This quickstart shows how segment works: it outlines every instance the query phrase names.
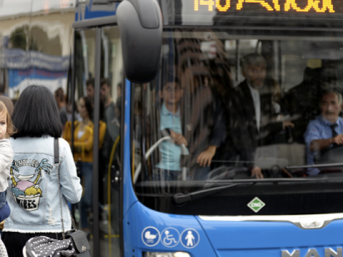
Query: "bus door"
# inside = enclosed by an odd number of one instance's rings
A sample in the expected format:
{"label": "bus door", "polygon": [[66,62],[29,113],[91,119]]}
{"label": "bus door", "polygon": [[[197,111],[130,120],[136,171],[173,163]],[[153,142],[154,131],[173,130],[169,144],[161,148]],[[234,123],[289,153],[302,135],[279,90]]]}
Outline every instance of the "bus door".
{"label": "bus door", "polygon": [[120,188],[121,154],[121,103],[123,74],[122,69],[123,64],[122,59],[120,38],[118,27],[91,27],[83,28],[76,23],[74,25],[75,31],[73,73],[73,100],[69,107],[74,110],[72,117],[74,121],[65,127],[65,134],[70,133],[74,142],[73,149],[74,158],[78,168],[84,191],[80,203],[74,206],[74,213],[78,228],[85,232],[91,244],[92,256],[121,256],[121,220],[120,215],[121,211],[121,192]]}

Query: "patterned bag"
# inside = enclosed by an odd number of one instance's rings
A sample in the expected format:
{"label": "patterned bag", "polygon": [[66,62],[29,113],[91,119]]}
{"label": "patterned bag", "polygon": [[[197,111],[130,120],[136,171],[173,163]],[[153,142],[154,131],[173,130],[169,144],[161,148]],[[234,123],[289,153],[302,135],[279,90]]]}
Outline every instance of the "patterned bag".
{"label": "patterned bag", "polygon": [[0,238],[0,257],[8,257],[7,249],[6,248],[4,244]]}
{"label": "patterned bag", "polygon": [[[34,237],[27,241],[25,246],[23,249],[23,257],[48,257],[67,256],[90,257],[90,246],[84,232],[76,229],[75,222],[70,214],[74,229],[66,234],[65,233],[62,210],[62,197],[59,186],[60,209],[61,215],[62,229],[62,233],[63,239],[61,240],[54,239],[44,236],[40,236]],[[59,153],[58,140],[59,139],[55,138],[54,143],[55,161],[55,165],[59,165]],[[60,183],[60,178],[59,169],[57,170],[58,178],[58,183]]]}
{"label": "patterned bag", "polygon": [[54,239],[44,236],[38,236],[32,238],[28,241],[23,249],[23,255],[26,257],[30,257],[59,256],[75,256],[75,249],[71,240],[71,239],[60,240]]}

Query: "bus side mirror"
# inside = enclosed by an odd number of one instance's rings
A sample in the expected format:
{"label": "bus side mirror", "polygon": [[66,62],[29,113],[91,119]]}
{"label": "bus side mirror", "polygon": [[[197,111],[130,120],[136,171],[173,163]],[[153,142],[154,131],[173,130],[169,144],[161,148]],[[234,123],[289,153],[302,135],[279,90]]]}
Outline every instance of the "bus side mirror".
{"label": "bus side mirror", "polygon": [[159,65],[162,42],[162,17],[160,8],[156,0],[124,0],[119,6],[117,10],[117,19],[120,31],[122,46],[124,68],[126,76],[130,81],[138,83],[145,83],[153,80],[157,73]]}

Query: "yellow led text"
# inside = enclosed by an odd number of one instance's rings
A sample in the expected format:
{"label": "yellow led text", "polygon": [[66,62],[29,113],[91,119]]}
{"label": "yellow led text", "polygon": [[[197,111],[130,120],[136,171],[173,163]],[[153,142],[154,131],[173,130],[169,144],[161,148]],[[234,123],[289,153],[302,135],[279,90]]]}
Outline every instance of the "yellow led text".
{"label": "yellow led text", "polygon": [[321,9],[319,6],[319,5],[321,1],[319,0],[308,0],[308,5],[303,9],[299,8],[296,3],[295,0],[287,0],[285,4],[285,11],[290,11],[288,10],[293,9],[297,11],[298,12],[308,12],[312,7],[316,12],[321,13],[325,12],[327,10],[327,8],[330,13],[334,13],[335,12],[333,8],[333,6],[331,0],[323,0],[323,5]]}
{"label": "yellow led text", "polygon": [[223,12],[227,11],[230,7],[230,0],[226,0],[226,2],[224,6],[223,7],[220,3],[220,0],[216,0],[216,5],[217,9],[221,12]]}
{"label": "yellow led text", "polygon": [[[287,12],[292,9],[298,12],[308,12],[312,9],[319,13],[323,13],[327,11],[327,9],[329,13],[335,13],[334,6],[333,8],[332,0],[308,0],[307,6],[302,9],[297,5],[296,0],[286,0],[284,7],[284,11]],[[194,10],[199,11],[200,6],[208,6],[208,11],[213,11],[214,7],[221,12],[225,12],[230,9],[231,5],[230,0],[225,0],[225,4],[221,4],[221,0],[194,0]],[[280,8],[279,0],[273,0],[273,7],[268,3],[264,0],[239,0],[236,6],[236,10],[240,10],[243,9],[243,3],[258,3],[269,11],[281,11],[281,6]],[[322,2],[322,7],[319,6]]]}

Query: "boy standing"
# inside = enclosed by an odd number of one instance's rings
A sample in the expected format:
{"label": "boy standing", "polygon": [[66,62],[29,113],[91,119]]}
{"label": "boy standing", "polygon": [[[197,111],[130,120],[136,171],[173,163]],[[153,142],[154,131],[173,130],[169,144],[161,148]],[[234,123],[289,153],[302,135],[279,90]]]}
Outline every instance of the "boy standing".
{"label": "boy standing", "polygon": [[183,91],[176,78],[172,80],[167,82],[159,92],[159,96],[162,100],[162,105],[160,115],[160,125],[159,130],[163,132],[167,132],[173,141],[166,141],[162,142],[160,146],[161,160],[156,166],[161,174],[164,174],[164,180],[177,180],[181,174],[180,159],[182,152],[181,146],[182,144],[187,147],[187,142],[185,138],[182,134],[181,120],[180,109],[180,100],[183,94]]}

